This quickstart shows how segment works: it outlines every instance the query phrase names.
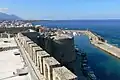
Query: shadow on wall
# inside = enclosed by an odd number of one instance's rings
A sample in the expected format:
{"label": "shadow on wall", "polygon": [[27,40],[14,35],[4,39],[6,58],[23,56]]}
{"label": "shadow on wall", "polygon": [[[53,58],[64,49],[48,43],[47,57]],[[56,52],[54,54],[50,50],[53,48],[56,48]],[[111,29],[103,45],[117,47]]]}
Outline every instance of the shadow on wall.
{"label": "shadow on wall", "polygon": [[38,36],[39,36],[41,35],[37,32],[24,32],[23,35],[28,37],[29,38],[34,42],[39,45],[41,45],[39,43]]}

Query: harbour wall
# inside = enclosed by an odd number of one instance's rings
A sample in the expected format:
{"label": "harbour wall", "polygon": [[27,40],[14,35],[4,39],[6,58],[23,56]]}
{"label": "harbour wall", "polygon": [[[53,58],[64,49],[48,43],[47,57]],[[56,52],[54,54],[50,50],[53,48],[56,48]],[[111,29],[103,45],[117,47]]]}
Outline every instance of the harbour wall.
{"label": "harbour wall", "polygon": [[106,40],[102,41],[101,40],[99,37],[99,35],[95,35],[93,32],[89,31],[88,30],[85,34],[89,37],[91,44],[92,44],[97,47],[105,51],[114,56],[118,58],[120,58],[120,48],[117,47],[110,44],[106,42],[104,41]]}
{"label": "harbour wall", "polygon": [[29,38],[28,37],[23,35],[22,33],[17,33],[19,34],[15,37],[17,44],[18,42],[19,47],[21,47],[20,50],[21,48],[24,52],[22,56],[25,57],[25,56],[28,57],[23,59],[28,59],[29,63],[30,63],[32,64],[29,64],[33,66],[33,70],[36,74],[37,78],[38,76],[37,80],[77,80],[77,76],[75,75],[69,70],[64,66],[63,66],[53,57],[39,46],[35,43]]}

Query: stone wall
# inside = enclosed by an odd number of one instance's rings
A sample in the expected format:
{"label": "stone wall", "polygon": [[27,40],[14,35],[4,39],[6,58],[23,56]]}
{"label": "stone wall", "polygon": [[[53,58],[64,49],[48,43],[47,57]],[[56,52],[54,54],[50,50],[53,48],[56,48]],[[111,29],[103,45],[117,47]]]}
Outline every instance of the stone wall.
{"label": "stone wall", "polygon": [[[74,38],[65,37],[65,38],[59,39],[54,39],[51,37],[47,36],[47,37],[43,35],[39,35],[41,34],[37,32],[26,32],[24,33],[23,34],[23,35],[28,37],[34,42],[41,47],[47,52],[55,58],[61,63],[64,65],[64,64],[68,64],[76,60],[76,55],[74,47]],[[64,37],[65,36],[62,36],[60,37]]]}
{"label": "stone wall", "polygon": [[75,59],[76,61],[76,55],[74,47],[74,38],[69,38],[71,39],[67,38],[63,38],[65,39],[57,39],[59,40],[54,39],[52,42],[52,44],[53,56],[59,61],[63,64],[69,64],[69,63],[74,61]]}
{"label": "stone wall", "polygon": [[77,80],[77,76],[72,73],[71,71],[66,68],[67,67],[61,66],[61,64],[53,57],[49,55],[51,54],[49,54],[45,51],[39,46],[26,36],[22,35],[24,34],[18,33],[17,37],[16,35],[16,40],[17,38],[19,45],[20,43],[20,47],[21,45],[27,53],[30,58],[34,64],[40,74],[44,76],[45,80]]}
{"label": "stone wall", "polygon": [[0,27],[0,33],[2,33],[6,32],[12,34],[17,33],[23,31],[27,31],[25,30],[31,29],[35,30],[35,27],[14,27],[8,28],[4,27]]}
{"label": "stone wall", "polygon": [[6,33],[0,33],[0,38],[9,38],[14,36],[14,35]]}
{"label": "stone wall", "polygon": [[24,32],[23,35],[28,37],[29,38],[34,42],[38,44],[39,44],[39,41],[37,40],[37,36],[39,36],[39,33],[37,32]]}

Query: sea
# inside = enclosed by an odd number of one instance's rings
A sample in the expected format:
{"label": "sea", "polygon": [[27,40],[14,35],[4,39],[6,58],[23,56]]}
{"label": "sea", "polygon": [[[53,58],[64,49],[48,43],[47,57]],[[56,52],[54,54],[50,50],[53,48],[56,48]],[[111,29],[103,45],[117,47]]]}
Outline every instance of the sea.
{"label": "sea", "polygon": [[[98,80],[120,80],[120,59],[117,58],[109,54],[108,53],[97,48],[91,44],[90,43],[90,42],[87,36],[80,35],[82,36],[75,36],[74,39],[75,46],[76,44],[78,48],[87,53],[88,63],[91,68],[95,73],[96,77],[97,75]],[[33,22],[33,25],[42,25],[42,26],[58,28],[65,29],[74,29],[87,30],[87,29],[92,31],[103,37],[104,39],[108,41],[108,43],[109,43],[118,47],[120,47],[120,20],[42,20],[38,22]]]}

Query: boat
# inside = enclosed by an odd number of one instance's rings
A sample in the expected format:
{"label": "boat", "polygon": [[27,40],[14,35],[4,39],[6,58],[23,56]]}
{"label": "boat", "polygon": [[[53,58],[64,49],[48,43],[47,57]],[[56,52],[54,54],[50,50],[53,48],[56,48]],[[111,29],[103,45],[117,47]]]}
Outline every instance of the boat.
{"label": "boat", "polygon": [[88,62],[86,58],[85,60],[82,61],[82,63],[87,63]]}
{"label": "boat", "polygon": [[79,48],[75,48],[75,52],[79,52]]}
{"label": "boat", "polygon": [[78,47],[76,45],[75,48],[75,52],[80,52]]}
{"label": "boat", "polygon": [[97,80],[97,79],[93,71],[89,71],[88,74],[89,78],[92,80]]}
{"label": "boat", "polygon": [[97,79],[94,73],[91,69],[90,66],[88,66],[87,56],[86,53],[81,53],[81,66],[83,74],[91,80],[97,80]]}

